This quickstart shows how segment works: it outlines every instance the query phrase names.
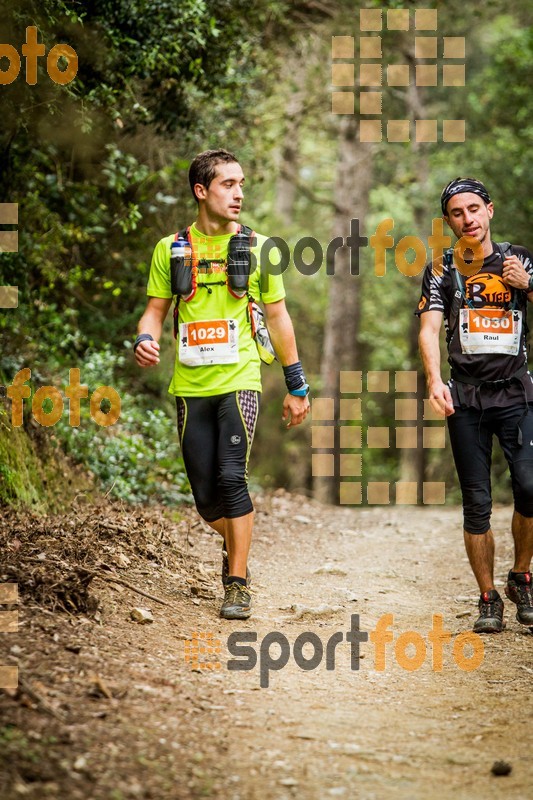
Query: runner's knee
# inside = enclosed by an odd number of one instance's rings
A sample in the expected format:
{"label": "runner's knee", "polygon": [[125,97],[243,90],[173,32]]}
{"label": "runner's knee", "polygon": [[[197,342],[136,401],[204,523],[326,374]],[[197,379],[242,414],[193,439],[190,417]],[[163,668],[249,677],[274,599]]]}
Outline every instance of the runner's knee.
{"label": "runner's knee", "polygon": [[224,507],[224,516],[228,518],[234,518],[246,515],[252,511],[253,507],[248,490],[246,476],[246,469],[244,465],[228,464],[222,466],[219,472],[218,484]]}
{"label": "runner's knee", "polygon": [[221,495],[224,499],[224,502],[232,503],[241,498],[248,495],[246,475],[246,470],[244,465],[228,465],[222,467],[219,472],[218,483]]}
{"label": "runner's knee", "polygon": [[489,530],[490,526],[491,509],[492,505],[491,501],[490,488],[486,481],[462,486],[464,527],[467,532],[474,534],[484,534]]}
{"label": "runner's knee", "polygon": [[196,508],[201,517],[207,522],[212,522],[222,516],[222,510],[219,497],[213,493],[210,487],[206,486],[192,486],[193,494]]}
{"label": "runner's knee", "polygon": [[219,487],[223,493],[228,492],[230,493],[235,491],[246,485],[245,467],[244,465],[228,464],[222,466],[219,471],[218,480]]}
{"label": "runner's knee", "polygon": [[529,461],[516,461],[513,466],[513,487],[515,506],[516,511],[526,518],[533,518],[533,464]]}

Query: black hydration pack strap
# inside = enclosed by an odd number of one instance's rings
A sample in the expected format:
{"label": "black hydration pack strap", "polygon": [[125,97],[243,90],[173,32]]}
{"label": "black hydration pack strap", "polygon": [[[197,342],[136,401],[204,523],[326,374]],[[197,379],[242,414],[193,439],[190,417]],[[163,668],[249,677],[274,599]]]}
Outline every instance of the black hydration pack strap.
{"label": "black hydration pack strap", "polygon": [[499,388],[504,389],[509,387],[513,381],[517,381],[528,372],[527,362],[520,367],[512,375],[504,379],[490,380],[482,380],[459,371],[452,366],[451,377],[454,381],[467,384],[476,387],[484,387],[494,389]]}

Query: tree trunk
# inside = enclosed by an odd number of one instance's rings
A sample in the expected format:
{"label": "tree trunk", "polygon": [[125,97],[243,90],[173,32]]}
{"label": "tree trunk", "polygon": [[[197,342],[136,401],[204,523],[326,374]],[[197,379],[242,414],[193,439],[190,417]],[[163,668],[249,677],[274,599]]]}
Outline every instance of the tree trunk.
{"label": "tree trunk", "polygon": [[299,133],[304,102],[305,61],[300,59],[291,62],[291,72],[292,80],[288,83],[291,90],[286,107],[285,118],[284,140],[281,152],[281,160],[277,185],[277,197],[276,208],[284,224],[288,225],[292,224],[295,200],[297,195],[299,160]]}
{"label": "tree trunk", "polygon": [[[426,452],[423,447],[423,402],[426,395],[425,386],[425,379],[418,347],[419,319],[412,314],[407,335],[409,369],[417,371],[417,391],[415,396],[417,401],[417,446],[415,451],[408,449],[400,449],[400,481],[413,482],[417,484],[417,500],[420,505],[423,501],[423,485],[426,467]],[[426,196],[429,174],[427,148],[424,144],[415,141],[414,130],[415,120],[426,118],[426,113],[423,90],[414,83],[407,88],[406,101],[411,121],[411,147],[417,179],[417,201],[413,207],[415,234],[421,236],[428,223]],[[421,62],[415,59],[412,51],[403,54],[413,66]],[[421,285],[422,273],[417,279],[417,286]]]}
{"label": "tree trunk", "polygon": [[[313,477],[313,496],[322,502],[337,503],[339,498],[339,460],[340,443],[339,414],[340,396],[339,373],[344,370],[352,371],[360,368],[360,354],[358,345],[361,311],[361,276],[350,274],[350,250],[345,245],[334,254],[334,273],[327,276],[329,301],[325,324],[323,354],[321,368],[322,387],[321,397],[334,399],[334,422],[335,426],[334,451],[335,474],[331,477]],[[351,218],[359,220],[360,230],[364,230],[364,221],[367,213],[372,174],[372,145],[359,142],[359,124],[354,117],[341,119],[339,127],[339,151],[335,199],[336,209],[332,236],[346,238],[350,232]],[[329,263],[328,274],[333,270],[333,263]]]}

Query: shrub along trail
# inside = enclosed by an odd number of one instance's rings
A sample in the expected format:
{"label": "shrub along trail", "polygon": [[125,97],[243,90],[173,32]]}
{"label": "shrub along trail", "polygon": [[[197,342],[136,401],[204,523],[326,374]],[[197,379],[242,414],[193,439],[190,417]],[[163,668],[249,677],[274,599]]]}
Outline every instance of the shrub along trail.
{"label": "shrub along trail", "polygon": [[[506,602],[506,632],[483,639],[484,658],[477,670],[464,671],[477,653],[459,637],[475,620],[477,593],[463,552],[460,509],[391,507],[331,509],[282,492],[256,497],[257,525],[251,560],[255,613],[247,622],[224,622],[217,615],[220,599],[220,544],[186,507],[173,511],[108,504],[76,506],[63,516],[41,518],[5,510],[0,518],[0,580],[20,583],[18,631],[0,636],[0,663],[20,667],[19,689],[0,692],[0,795],[4,798],[102,799],[230,798],[237,800],[352,798],[524,798],[530,790],[532,635],[515,621],[512,607]],[[508,507],[495,510],[498,584],[501,588],[511,556]],[[247,670],[229,670],[228,635],[250,633],[247,644]],[[372,632],[380,620],[390,622],[381,671]],[[359,645],[359,659],[345,638],[355,614],[361,629],[372,637]],[[441,648],[431,632],[437,614],[443,618],[442,671],[432,669],[433,651]],[[142,624],[130,618],[135,607],[150,611],[154,621]],[[506,761],[513,769],[508,776],[490,774],[495,761]],[[326,654],[335,655],[334,669],[326,669]],[[416,648],[418,670],[407,670]],[[280,657],[287,662],[281,670],[271,668]],[[314,658],[316,669],[302,669]]]}

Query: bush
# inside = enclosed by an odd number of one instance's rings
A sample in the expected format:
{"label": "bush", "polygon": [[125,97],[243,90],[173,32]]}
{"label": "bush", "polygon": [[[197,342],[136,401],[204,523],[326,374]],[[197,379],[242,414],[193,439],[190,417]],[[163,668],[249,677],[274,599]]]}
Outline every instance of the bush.
{"label": "bush", "polygon": [[[150,502],[176,503],[191,500],[189,486],[179,448],[175,422],[162,410],[148,408],[146,397],[138,400],[128,393],[118,373],[126,359],[107,348],[101,351],[89,352],[84,359],[79,382],[89,387],[89,398],[98,386],[110,386],[118,392],[121,402],[120,418],[113,426],[101,427],[91,418],[88,400],[81,401],[81,418],[79,427],[71,427],[66,411],[54,427],[54,431],[71,457],[83,464],[100,479],[103,491],[129,502]],[[100,408],[107,413],[106,403],[104,399]]]}

